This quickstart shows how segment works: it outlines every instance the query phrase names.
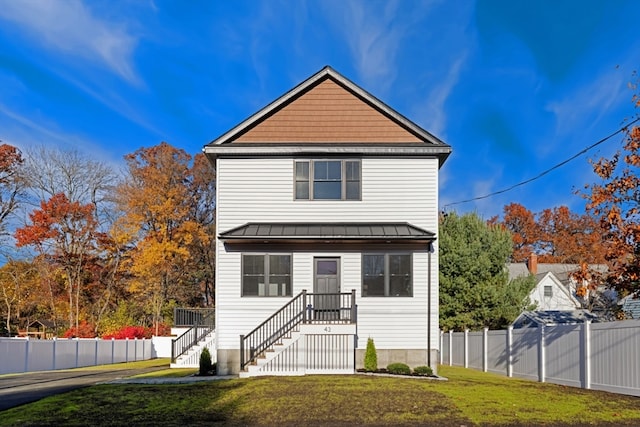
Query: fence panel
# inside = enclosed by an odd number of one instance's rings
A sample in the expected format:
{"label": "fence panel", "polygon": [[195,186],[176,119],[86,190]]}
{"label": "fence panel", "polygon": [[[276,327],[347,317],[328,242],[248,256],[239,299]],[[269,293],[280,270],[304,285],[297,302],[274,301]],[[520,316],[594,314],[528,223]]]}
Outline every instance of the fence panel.
{"label": "fence panel", "polygon": [[581,359],[579,355],[584,354],[581,347],[583,342],[582,331],[581,325],[556,325],[558,326],[545,328],[544,338],[545,342],[545,381],[554,382],[552,383],[576,387],[580,387],[583,379],[582,370],[584,360]]}
{"label": "fence panel", "polygon": [[507,373],[508,360],[507,339],[507,331],[497,330],[495,331],[488,331],[487,336],[487,370],[490,372],[498,373],[506,375]]}
{"label": "fence panel", "polygon": [[616,327],[612,329],[607,328],[608,324],[591,324],[591,387],[594,389],[635,395],[640,396],[640,357],[638,353],[640,346],[640,320],[630,320],[615,323]]}
{"label": "fence panel", "polygon": [[514,329],[512,333],[512,367],[513,376],[529,379],[537,380],[539,378],[538,374],[539,354],[538,344],[539,338],[539,334],[538,329],[528,328],[522,329]]}
{"label": "fence panel", "polygon": [[484,354],[483,347],[484,343],[484,339],[483,332],[468,332],[468,367],[475,368],[481,370],[483,369]]}
{"label": "fence panel", "polygon": [[452,351],[451,349],[452,355],[452,364],[456,366],[464,366],[464,333],[454,334],[453,333],[451,345]]}

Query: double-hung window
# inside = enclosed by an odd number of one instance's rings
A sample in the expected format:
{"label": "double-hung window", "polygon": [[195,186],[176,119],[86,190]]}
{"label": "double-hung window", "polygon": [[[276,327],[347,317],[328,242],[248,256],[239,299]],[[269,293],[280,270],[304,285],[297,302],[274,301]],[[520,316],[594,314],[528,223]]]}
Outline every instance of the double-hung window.
{"label": "double-hung window", "polygon": [[295,160],[295,200],[361,200],[361,161],[357,159],[346,159],[344,160]]}
{"label": "double-hung window", "polygon": [[410,254],[363,254],[362,259],[362,297],[386,296],[393,297],[410,297],[413,295],[412,282],[412,258]]}
{"label": "double-hung window", "polygon": [[242,256],[242,296],[292,296],[291,275],[291,255],[270,254],[258,255],[248,255],[246,254]]}

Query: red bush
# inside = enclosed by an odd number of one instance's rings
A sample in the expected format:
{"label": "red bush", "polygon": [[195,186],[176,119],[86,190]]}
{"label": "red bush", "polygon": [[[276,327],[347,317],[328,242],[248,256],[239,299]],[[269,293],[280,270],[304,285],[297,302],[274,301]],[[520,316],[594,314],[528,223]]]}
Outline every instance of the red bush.
{"label": "red bush", "polygon": [[64,332],[63,337],[66,338],[95,338],[96,336],[95,329],[95,325],[85,322],[87,321],[83,321],[79,323],[78,328],[74,327],[70,328]]}
{"label": "red bush", "polygon": [[[107,334],[102,336],[103,339],[140,339],[144,338],[149,339],[155,334],[155,328],[151,327],[135,326],[125,326],[118,331],[112,334]],[[163,324],[159,324],[158,335],[162,336],[166,335],[170,335],[170,327]]]}

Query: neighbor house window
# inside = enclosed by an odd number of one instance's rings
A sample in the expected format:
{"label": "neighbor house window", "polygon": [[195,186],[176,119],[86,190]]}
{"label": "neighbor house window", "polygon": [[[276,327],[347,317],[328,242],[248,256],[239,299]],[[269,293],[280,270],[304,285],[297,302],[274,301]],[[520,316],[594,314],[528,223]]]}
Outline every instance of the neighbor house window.
{"label": "neighbor house window", "polygon": [[410,254],[364,254],[362,257],[362,297],[385,296],[412,297],[412,258]]}
{"label": "neighbor house window", "polygon": [[361,160],[296,160],[295,165],[295,199],[300,200],[361,200]]}
{"label": "neighbor house window", "polygon": [[552,297],[553,295],[553,293],[552,286],[545,285],[544,288],[544,297]]}
{"label": "neighbor house window", "polygon": [[281,255],[266,254],[262,255],[242,255],[242,296],[292,296],[291,275],[291,255]]}

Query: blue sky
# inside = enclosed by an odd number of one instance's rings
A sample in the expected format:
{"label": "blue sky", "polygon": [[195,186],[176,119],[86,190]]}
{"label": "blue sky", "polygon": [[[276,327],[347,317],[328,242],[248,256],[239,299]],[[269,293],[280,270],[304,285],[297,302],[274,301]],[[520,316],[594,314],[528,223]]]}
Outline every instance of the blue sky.
{"label": "blue sky", "polygon": [[[628,85],[640,64],[640,39],[636,31],[640,5],[637,0],[439,1],[301,1],[152,1],[0,0],[0,140],[22,148],[43,144],[76,149],[118,166],[124,154],[165,141],[191,154],[326,65],[330,66],[453,147],[453,153],[441,171],[440,205],[481,196],[531,178],[621,127],[623,119],[635,114]],[[449,207],[460,212],[476,211],[485,218],[500,213],[505,203],[519,202],[535,212],[564,204],[579,212],[583,201],[572,192],[595,179],[586,159],[612,153],[622,142],[617,136],[588,154],[532,183],[495,197]]]}

